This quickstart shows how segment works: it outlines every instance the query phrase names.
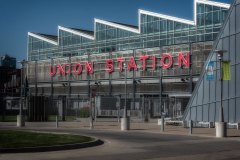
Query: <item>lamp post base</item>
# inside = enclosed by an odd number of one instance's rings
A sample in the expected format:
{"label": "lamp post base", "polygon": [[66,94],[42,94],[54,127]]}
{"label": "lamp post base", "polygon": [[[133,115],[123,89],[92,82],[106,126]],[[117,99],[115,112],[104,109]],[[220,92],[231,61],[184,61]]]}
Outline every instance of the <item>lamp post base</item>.
{"label": "lamp post base", "polygon": [[93,129],[94,128],[93,121],[92,119],[90,122],[90,129]]}
{"label": "lamp post base", "polygon": [[227,128],[226,127],[227,123],[225,122],[217,122],[215,123],[216,133],[216,137],[220,138],[228,136],[227,135]]}
{"label": "lamp post base", "polygon": [[17,115],[17,127],[21,127],[25,126],[25,122],[24,115]]}
{"label": "lamp post base", "polygon": [[128,117],[124,118],[121,118],[121,130],[124,131],[131,129],[130,128],[130,118]]}

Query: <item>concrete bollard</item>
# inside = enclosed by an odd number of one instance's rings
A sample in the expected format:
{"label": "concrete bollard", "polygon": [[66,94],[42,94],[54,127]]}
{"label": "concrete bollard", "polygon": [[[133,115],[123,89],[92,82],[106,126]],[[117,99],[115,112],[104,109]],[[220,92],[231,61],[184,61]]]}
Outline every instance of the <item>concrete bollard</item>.
{"label": "concrete bollard", "polygon": [[58,128],[58,116],[56,116],[56,128]]}
{"label": "concrete bollard", "polygon": [[193,128],[192,120],[190,120],[189,123],[189,135],[192,135],[192,126]]}
{"label": "concrete bollard", "polygon": [[17,115],[17,127],[21,127],[25,126],[25,119],[24,115]]}
{"label": "concrete bollard", "polygon": [[124,118],[121,118],[121,130],[124,131],[131,129],[130,128],[130,118],[128,117]]}
{"label": "concrete bollard", "polygon": [[161,119],[161,131],[164,132],[164,127],[165,123],[164,120],[164,116],[162,114]]}
{"label": "concrete bollard", "polygon": [[227,136],[227,123],[225,122],[216,122],[215,127],[216,125],[215,129],[216,127],[216,137],[221,138],[222,138]]}
{"label": "concrete bollard", "polygon": [[93,129],[94,128],[93,121],[92,117],[91,116],[90,123],[90,129]]}

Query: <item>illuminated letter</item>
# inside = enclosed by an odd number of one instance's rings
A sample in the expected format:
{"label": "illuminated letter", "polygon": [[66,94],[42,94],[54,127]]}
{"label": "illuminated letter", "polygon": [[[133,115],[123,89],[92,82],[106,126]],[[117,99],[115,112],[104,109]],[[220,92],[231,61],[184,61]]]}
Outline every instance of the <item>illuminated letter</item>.
{"label": "illuminated letter", "polygon": [[113,60],[109,59],[107,60],[106,61],[105,67],[106,65],[109,69],[104,70],[109,73],[113,72]]}
{"label": "illuminated letter", "polygon": [[180,54],[179,52],[178,57],[178,67],[181,67],[182,63],[181,63],[182,61],[184,65],[185,63],[186,67],[189,67],[189,63],[190,65],[189,61],[190,63],[189,54],[190,53],[186,53],[186,60],[181,52]]}
{"label": "illuminated letter", "polygon": [[51,77],[55,76],[56,72],[56,65],[52,65],[54,66],[49,66],[49,73]]}
{"label": "illuminated letter", "polygon": [[123,64],[124,58],[117,58],[118,63],[119,61],[120,72],[122,72],[123,68]]}
{"label": "illuminated letter", "polygon": [[130,57],[130,61],[128,65],[128,69],[129,71],[133,68],[135,71],[137,68],[134,57]]}
{"label": "illuminated letter", "polygon": [[86,74],[88,71],[91,75],[93,72],[93,64],[90,62],[91,63],[87,62],[86,61],[85,68]]}
{"label": "illuminated letter", "polygon": [[152,69],[155,70],[156,66],[156,57],[154,56],[152,56]]}
{"label": "illuminated letter", "polygon": [[[172,57],[167,53],[165,53],[161,59],[160,62],[163,68],[167,69],[171,67],[173,62]],[[166,66],[165,62],[165,59],[168,58],[169,60],[169,62]]]}
{"label": "illuminated letter", "polygon": [[[71,72],[71,64],[66,64],[65,67],[66,73],[70,74]],[[67,67],[67,71],[66,69]]]}
{"label": "illuminated letter", "polygon": [[140,56],[140,58],[142,61],[142,70],[144,70],[145,72],[146,68],[146,59],[150,58],[148,57],[150,56]]}
{"label": "illuminated letter", "polygon": [[78,75],[81,74],[82,70],[82,67],[80,63],[75,63],[74,66],[74,74]]}
{"label": "illuminated letter", "polygon": [[65,75],[65,65],[61,66],[63,65],[58,64],[58,74],[60,75],[62,75],[60,74]]}

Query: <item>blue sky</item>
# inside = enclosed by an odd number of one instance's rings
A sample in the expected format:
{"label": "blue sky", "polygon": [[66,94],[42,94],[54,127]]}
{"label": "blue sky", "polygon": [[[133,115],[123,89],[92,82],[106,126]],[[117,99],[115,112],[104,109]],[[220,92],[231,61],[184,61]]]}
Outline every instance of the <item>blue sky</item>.
{"label": "blue sky", "polygon": [[[193,0],[0,0],[0,56],[7,54],[16,57],[18,61],[27,58],[27,31],[57,35],[57,26],[59,25],[67,27],[74,27],[93,30],[93,22],[94,18],[98,18],[136,25],[138,21],[138,9],[143,9],[155,12],[192,20],[193,14]],[[233,0],[217,0],[218,2],[231,3]]]}

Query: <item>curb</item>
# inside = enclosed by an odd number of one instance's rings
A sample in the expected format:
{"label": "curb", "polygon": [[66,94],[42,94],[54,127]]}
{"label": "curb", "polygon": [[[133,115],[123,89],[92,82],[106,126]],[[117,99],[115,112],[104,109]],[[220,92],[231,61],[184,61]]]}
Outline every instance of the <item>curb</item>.
{"label": "curb", "polygon": [[99,139],[89,142],[82,143],[68,144],[61,145],[45,146],[33,147],[15,148],[0,148],[0,153],[18,153],[35,152],[41,152],[56,151],[65,150],[76,149],[83,148],[92,147],[100,145],[102,145],[104,142]]}

